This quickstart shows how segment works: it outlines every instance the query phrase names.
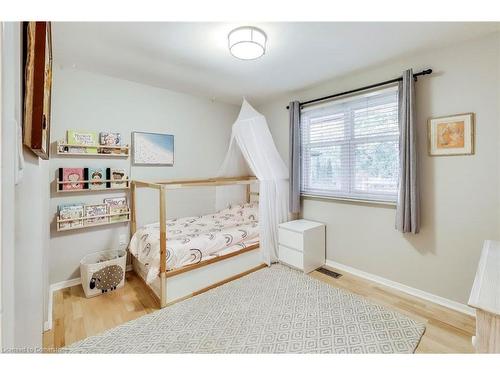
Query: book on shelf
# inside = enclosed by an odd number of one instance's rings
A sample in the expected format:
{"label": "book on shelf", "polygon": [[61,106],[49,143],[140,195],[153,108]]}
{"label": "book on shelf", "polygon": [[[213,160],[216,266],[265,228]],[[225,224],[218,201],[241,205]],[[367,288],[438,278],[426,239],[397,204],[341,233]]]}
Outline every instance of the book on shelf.
{"label": "book on shelf", "polygon": [[57,189],[67,191],[76,190],[80,190],[88,188],[86,181],[88,176],[88,168],[59,168],[58,173],[59,181],[59,185]]}
{"label": "book on shelf", "polygon": [[88,170],[88,181],[89,179],[88,188],[91,190],[101,190],[106,189],[107,185],[107,184],[108,183],[101,181],[106,179],[107,177],[106,169],[97,167],[97,168],[93,167],[89,167]]}
{"label": "book on shelf", "polygon": [[[67,130],[67,144],[70,146],[67,146],[67,152],[64,148],[64,152],[73,153],[87,153],[96,154],[98,151],[97,147],[88,147],[91,146],[98,146],[98,139],[97,132],[91,131]],[[85,146],[83,147],[77,147],[79,146]]]}
{"label": "book on shelf", "polygon": [[69,152],[69,150],[68,146],[65,145],[66,141],[64,140],[62,140],[57,142],[57,149],[58,153],[64,153]]}
{"label": "book on shelf", "polygon": [[126,169],[114,168],[108,168],[107,171],[107,179],[112,181],[108,181],[108,183],[107,187],[114,188],[127,188],[128,186],[128,176],[125,170]]}
{"label": "book on shelf", "polygon": [[110,215],[124,213],[124,215],[120,215],[110,216],[109,219],[110,222],[118,222],[123,221],[128,219],[129,209],[126,197],[115,197],[111,198],[107,198],[102,201],[108,205],[108,211]]}
{"label": "book on shelf", "polygon": [[105,216],[109,213],[107,209],[109,207],[105,204],[94,204],[92,205],[85,205],[85,225],[90,225],[102,223],[105,223],[109,221],[109,217]]}
{"label": "book on shelf", "polygon": [[84,205],[82,202],[77,204],[64,204],[58,206],[58,216],[60,220],[66,220],[73,219],[75,220],[66,221],[58,223],[58,229],[67,229],[74,228],[83,227]]}
{"label": "book on shelf", "polygon": [[[105,131],[107,132],[100,132],[100,138],[99,136],[100,145],[107,146],[121,146],[121,134],[116,132],[109,132]],[[108,154],[121,154],[121,149],[109,149],[103,148],[105,149],[101,149],[101,153]]]}

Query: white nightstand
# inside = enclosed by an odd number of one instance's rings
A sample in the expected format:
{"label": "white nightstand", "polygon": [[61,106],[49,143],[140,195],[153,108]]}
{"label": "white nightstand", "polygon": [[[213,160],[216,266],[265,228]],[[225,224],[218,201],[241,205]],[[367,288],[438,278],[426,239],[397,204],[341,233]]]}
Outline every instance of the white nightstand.
{"label": "white nightstand", "polygon": [[281,262],[308,273],[318,268],[322,267],[325,263],[325,224],[305,220],[296,220],[288,222],[279,225],[279,258]]}

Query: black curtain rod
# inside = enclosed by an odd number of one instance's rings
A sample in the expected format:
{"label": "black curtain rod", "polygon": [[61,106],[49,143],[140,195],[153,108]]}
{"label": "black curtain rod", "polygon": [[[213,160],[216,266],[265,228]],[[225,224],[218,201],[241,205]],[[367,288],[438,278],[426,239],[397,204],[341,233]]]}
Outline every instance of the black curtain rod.
{"label": "black curtain rod", "polygon": [[[344,92],[331,95],[299,103],[301,107],[302,106],[317,102],[323,101],[329,99],[354,93],[367,90],[373,88],[397,82],[402,81],[403,77],[399,77],[394,79],[374,84],[356,89],[351,90]],[[420,72],[413,74],[414,79],[416,80],[418,76],[428,75],[432,73],[432,69],[427,69]],[[285,108],[289,110],[289,105]]]}

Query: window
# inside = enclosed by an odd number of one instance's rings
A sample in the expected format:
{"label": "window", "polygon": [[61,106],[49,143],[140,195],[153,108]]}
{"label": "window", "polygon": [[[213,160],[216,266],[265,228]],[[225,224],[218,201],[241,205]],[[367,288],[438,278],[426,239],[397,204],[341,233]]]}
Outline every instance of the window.
{"label": "window", "polygon": [[393,86],[333,101],[313,107],[307,107],[301,110],[301,165],[302,171],[301,192],[305,195],[325,196],[355,199],[389,201],[396,201],[397,197],[399,162],[398,141],[399,137],[398,118],[398,95],[397,86]]}

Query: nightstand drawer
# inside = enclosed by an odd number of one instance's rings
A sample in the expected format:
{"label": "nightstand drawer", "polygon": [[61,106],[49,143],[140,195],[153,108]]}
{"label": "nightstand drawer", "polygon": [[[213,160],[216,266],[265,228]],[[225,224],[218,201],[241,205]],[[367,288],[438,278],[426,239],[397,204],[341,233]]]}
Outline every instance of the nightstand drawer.
{"label": "nightstand drawer", "polygon": [[279,246],[279,257],[280,261],[300,270],[303,270],[303,253],[293,249],[280,245]]}
{"label": "nightstand drawer", "polygon": [[285,246],[289,248],[295,249],[298,251],[303,252],[304,244],[303,235],[300,233],[294,232],[283,228],[279,228],[279,244]]}

